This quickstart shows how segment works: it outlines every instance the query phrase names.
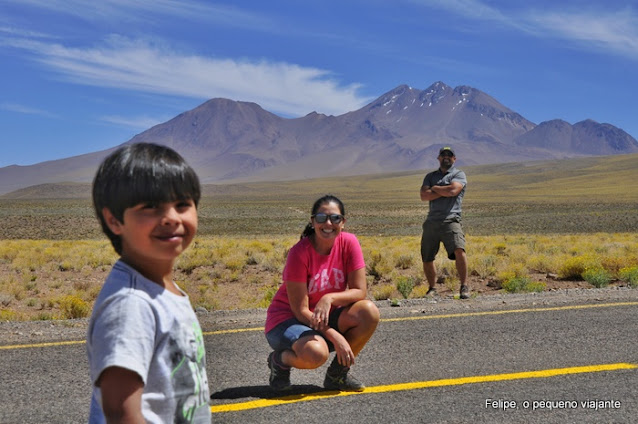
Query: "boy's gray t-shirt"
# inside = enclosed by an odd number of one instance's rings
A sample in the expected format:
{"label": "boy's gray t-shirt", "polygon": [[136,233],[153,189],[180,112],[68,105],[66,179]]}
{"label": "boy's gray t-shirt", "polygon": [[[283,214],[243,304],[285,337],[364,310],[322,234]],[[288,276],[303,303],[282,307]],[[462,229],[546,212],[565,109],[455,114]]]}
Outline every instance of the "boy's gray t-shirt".
{"label": "boy's gray t-shirt", "polygon": [[95,382],[106,368],[116,366],[136,372],[145,384],[142,399],[142,411],[147,423],[210,423],[209,393],[203,337],[199,323],[186,294],[178,296],[150,281],[119,259],[113,267],[95,303],[87,334],[87,350],[93,391],[89,423],[105,423],[101,405],[101,393]]}

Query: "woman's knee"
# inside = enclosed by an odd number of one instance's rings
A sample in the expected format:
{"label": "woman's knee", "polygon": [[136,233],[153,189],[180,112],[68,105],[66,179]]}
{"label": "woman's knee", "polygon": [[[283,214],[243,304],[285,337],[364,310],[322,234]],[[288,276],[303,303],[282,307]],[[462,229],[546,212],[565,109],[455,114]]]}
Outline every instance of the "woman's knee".
{"label": "woman's knee", "polygon": [[380,312],[378,308],[375,303],[369,300],[365,300],[365,308],[364,308],[371,322],[374,322],[375,325],[379,322],[380,318]]}
{"label": "woman's knee", "polygon": [[308,340],[298,340],[293,346],[293,350],[299,360],[303,362],[303,368],[316,368],[322,365],[327,361],[330,352],[327,343],[323,339],[313,338]]}
{"label": "woman's knee", "polygon": [[375,325],[379,322],[380,318],[380,314],[379,310],[376,305],[371,301],[367,299],[356,302],[353,304],[349,311],[357,322],[357,325]]}

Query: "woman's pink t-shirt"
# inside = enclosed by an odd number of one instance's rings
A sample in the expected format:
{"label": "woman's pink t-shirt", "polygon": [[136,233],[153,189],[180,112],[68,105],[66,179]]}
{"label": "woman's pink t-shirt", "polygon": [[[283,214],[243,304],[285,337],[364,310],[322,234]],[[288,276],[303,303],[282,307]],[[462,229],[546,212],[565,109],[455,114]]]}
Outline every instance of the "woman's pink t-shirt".
{"label": "woman's pink t-shirt", "polygon": [[[283,274],[283,281],[306,284],[308,291],[309,309],[312,311],[322,296],[328,293],[346,290],[346,280],[348,273],[365,267],[362,250],[359,242],[353,234],[342,231],[337,237],[329,255],[320,255],[314,248],[308,238],[304,238],[294,245],[289,252]],[[266,333],[283,321],[294,317],[289,301],[285,283],[282,284],[275,295],[268,309],[265,327]]]}

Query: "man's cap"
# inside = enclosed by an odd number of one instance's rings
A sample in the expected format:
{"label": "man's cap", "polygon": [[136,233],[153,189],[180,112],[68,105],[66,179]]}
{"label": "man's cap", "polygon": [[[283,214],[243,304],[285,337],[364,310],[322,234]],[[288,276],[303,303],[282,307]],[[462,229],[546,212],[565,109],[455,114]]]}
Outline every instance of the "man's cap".
{"label": "man's cap", "polygon": [[448,146],[441,148],[439,151],[439,155],[441,155],[445,152],[448,152],[452,154],[452,156],[455,156],[455,153],[451,147],[446,147]]}

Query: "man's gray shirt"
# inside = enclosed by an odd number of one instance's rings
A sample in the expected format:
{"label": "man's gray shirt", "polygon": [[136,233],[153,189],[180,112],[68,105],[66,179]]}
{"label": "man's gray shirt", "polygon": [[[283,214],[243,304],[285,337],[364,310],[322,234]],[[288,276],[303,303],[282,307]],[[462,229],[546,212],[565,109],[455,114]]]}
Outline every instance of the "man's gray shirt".
{"label": "man's gray shirt", "polygon": [[422,185],[427,187],[438,186],[444,186],[449,185],[453,182],[458,182],[462,184],[463,188],[457,196],[453,197],[440,197],[429,202],[429,212],[426,220],[439,221],[443,221],[447,219],[460,219],[462,210],[462,201],[467,183],[466,174],[462,171],[453,166],[446,172],[442,172],[439,168],[435,171],[428,173],[425,177]]}

